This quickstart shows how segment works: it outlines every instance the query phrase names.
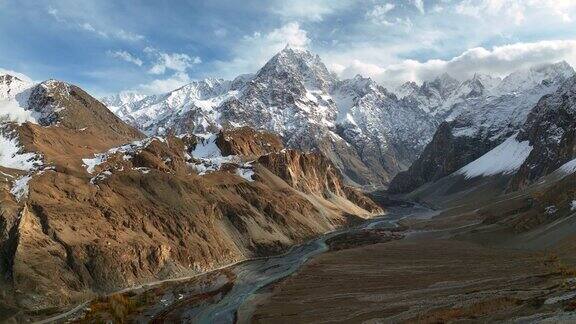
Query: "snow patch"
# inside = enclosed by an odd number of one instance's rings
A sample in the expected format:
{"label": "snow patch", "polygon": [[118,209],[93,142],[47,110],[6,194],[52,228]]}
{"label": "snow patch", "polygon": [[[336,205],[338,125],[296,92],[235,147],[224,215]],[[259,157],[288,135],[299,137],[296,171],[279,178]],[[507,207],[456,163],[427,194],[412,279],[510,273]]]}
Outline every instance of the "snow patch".
{"label": "snow patch", "polygon": [[554,205],[552,205],[545,208],[545,210],[546,214],[551,215],[555,214],[558,210],[556,206]]}
{"label": "snow patch", "polygon": [[0,133],[0,166],[8,168],[20,170],[29,171],[37,167],[42,164],[39,160],[39,156],[34,153],[21,153],[22,149],[18,142],[17,138],[9,138],[4,135]]}
{"label": "snow patch", "polygon": [[566,174],[570,174],[576,172],[576,159],[574,159],[566,163],[559,168],[560,171]]}
{"label": "snow patch", "polygon": [[9,178],[14,178],[14,176],[3,172],[1,171],[0,170],[0,175],[4,176],[6,179],[7,180]]}
{"label": "snow patch", "polygon": [[456,137],[468,137],[472,138],[476,136],[477,134],[477,129],[476,129],[472,127],[464,127],[460,128],[457,128],[452,131],[453,136]]}
{"label": "snow patch", "polygon": [[137,167],[133,169],[136,170],[142,173],[143,174],[148,174],[151,170],[150,168],[144,167]]}
{"label": "snow patch", "polygon": [[217,134],[203,134],[198,136],[202,138],[197,144],[195,148],[192,153],[195,158],[204,159],[209,159],[218,158],[222,157],[222,153],[216,144]]}
{"label": "snow patch", "polygon": [[14,181],[12,188],[10,192],[15,197],[17,201],[21,201],[23,198],[27,197],[29,189],[28,184],[28,182],[32,179],[32,175],[28,174],[18,178],[18,179]]}
{"label": "snow patch", "polygon": [[111,176],[112,174],[112,172],[107,170],[102,172],[101,172],[94,177],[90,179],[90,184],[95,185],[97,181],[102,181]]}
{"label": "snow patch", "polygon": [[30,94],[34,85],[31,83],[17,79],[7,75],[0,76],[0,121],[8,121],[15,122],[19,124],[26,122],[37,123],[32,111],[28,109],[27,105]]}
{"label": "snow patch", "polygon": [[553,304],[567,300],[571,299],[575,297],[576,297],[576,292],[572,292],[559,296],[553,297],[546,299],[544,303],[547,305]]}
{"label": "snow patch", "polygon": [[493,149],[481,157],[465,166],[456,172],[459,174],[463,174],[468,179],[480,176],[489,176],[499,174],[509,174],[519,169],[529,155],[532,149],[528,141],[518,142],[515,134]]}
{"label": "snow patch", "polygon": [[247,169],[245,166],[239,167],[236,169],[236,174],[241,177],[250,182],[251,182],[255,181],[253,179],[254,171],[251,167],[251,164]]}
{"label": "snow patch", "polygon": [[10,99],[0,100],[0,121],[9,121],[21,124],[25,122],[29,122],[37,124],[36,118],[33,115],[33,111],[27,109],[25,104],[22,103],[27,102],[27,99],[19,101],[16,99],[12,98]]}
{"label": "snow patch", "polygon": [[195,148],[192,152],[192,157],[201,161],[199,162],[189,162],[188,164],[201,176],[220,170],[223,164],[228,163],[237,165],[236,174],[242,177],[248,181],[253,181],[252,177],[254,173],[251,163],[242,163],[241,159],[236,155],[222,156],[221,151],[216,144],[217,134],[198,134],[199,140]]}
{"label": "snow patch", "polygon": [[158,137],[151,137],[142,140],[138,140],[131,143],[109,149],[107,152],[101,153],[96,153],[93,158],[86,158],[82,159],[83,164],[85,167],[88,173],[92,174],[97,166],[107,161],[110,156],[119,153],[123,153],[122,160],[128,160],[132,158],[132,156],[136,154],[147,147],[151,143],[155,140],[165,142],[165,139]]}
{"label": "snow patch", "polygon": [[95,171],[95,167],[106,161],[107,157],[106,154],[99,154],[94,158],[90,158],[82,159],[83,163],[86,168],[88,173],[92,173]]}

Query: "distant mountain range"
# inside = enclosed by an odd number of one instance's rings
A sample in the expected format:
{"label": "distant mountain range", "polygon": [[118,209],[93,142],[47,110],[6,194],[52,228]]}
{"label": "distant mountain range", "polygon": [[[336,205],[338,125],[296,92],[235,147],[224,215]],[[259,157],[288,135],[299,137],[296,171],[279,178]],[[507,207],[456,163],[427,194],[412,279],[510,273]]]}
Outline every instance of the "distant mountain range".
{"label": "distant mountain range", "polygon": [[[564,61],[556,64],[543,65],[512,73],[491,87],[473,87],[482,91],[473,90],[473,95],[461,96],[456,99],[449,99],[454,103],[449,110],[446,120],[440,124],[432,140],[408,170],[399,174],[390,185],[390,191],[398,193],[411,191],[428,182],[437,180],[451,174],[490,151],[521,130],[537,103],[570,83],[574,75],[574,69]],[[491,81],[495,79],[483,78]]]}
{"label": "distant mountain range", "polygon": [[[342,171],[349,183],[366,187],[386,187],[392,182],[392,190],[399,192],[415,189],[419,185],[452,173],[502,142],[521,127],[533,107],[542,96],[552,93],[574,74],[574,70],[565,62],[543,65],[514,72],[503,78],[477,73],[469,80],[458,80],[446,74],[420,84],[408,82],[393,90],[386,89],[369,78],[358,76],[352,79],[340,80],[326,68],[319,57],[306,50],[287,47],[272,58],[255,74],[238,76],[235,80],[209,79],[194,82],[166,94],[145,96],[130,91],[102,99],[104,103],[121,118],[149,135],[217,132],[221,129],[246,126],[279,134],[288,147],[306,150],[319,149]],[[455,138],[440,151],[429,148],[446,139],[448,133]],[[397,174],[404,171],[396,180],[391,181]]]}

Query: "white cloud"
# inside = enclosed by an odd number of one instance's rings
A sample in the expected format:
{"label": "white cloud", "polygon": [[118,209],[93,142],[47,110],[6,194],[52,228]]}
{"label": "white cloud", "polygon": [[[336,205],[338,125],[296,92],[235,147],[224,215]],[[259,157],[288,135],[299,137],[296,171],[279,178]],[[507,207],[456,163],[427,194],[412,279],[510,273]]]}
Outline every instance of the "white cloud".
{"label": "white cloud", "polygon": [[413,4],[420,13],[423,14],[425,13],[424,5],[423,0],[412,0]]}
{"label": "white cloud", "polygon": [[471,16],[482,20],[484,16],[503,16],[507,19],[512,19],[517,25],[522,23],[525,19],[525,14],[526,4],[516,0],[464,0],[455,7],[456,12],[465,15]]}
{"label": "white cloud", "polygon": [[90,32],[103,38],[114,38],[127,41],[134,42],[142,40],[146,38],[142,35],[127,31],[123,29],[118,29],[109,27],[107,28],[98,28],[83,19],[76,18],[63,15],[59,10],[52,7],[48,7],[47,11],[49,15],[53,17],[57,22],[62,24],[70,28],[78,29]]}
{"label": "white cloud", "polygon": [[383,74],[386,70],[378,65],[369,63],[363,62],[359,60],[353,60],[350,65],[346,66],[347,67],[340,66],[339,70],[340,70],[339,74],[348,77],[352,77],[358,74],[365,76],[379,76]]}
{"label": "white cloud", "polygon": [[64,22],[64,21],[60,16],[60,14],[58,10],[52,7],[48,7],[48,14],[52,16],[56,21],[60,22]]}
{"label": "white cloud", "polygon": [[550,15],[560,19],[565,22],[571,22],[576,8],[576,1],[572,0],[465,0],[454,7],[457,13],[474,17],[478,19],[484,19],[494,17],[503,17],[507,19],[512,19],[517,26],[527,21],[526,16],[538,16],[544,14]]}
{"label": "white cloud", "polygon": [[228,34],[228,30],[225,28],[217,28],[214,32],[215,36],[220,37],[224,37]]}
{"label": "white cloud", "polygon": [[143,62],[141,59],[133,55],[126,51],[107,51],[107,54],[112,57],[120,59],[130,63],[132,63],[138,66],[142,66]]}
{"label": "white cloud", "polygon": [[325,0],[282,0],[272,7],[272,12],[288,20],[306,20],[318,22],[323,20],[324,16],[329,15],[346,8],[354,4],[353,1]]}
{"label": "white cloud", "polygon": [[95,33],[104,38],[108,38],[108,34],[102,31],[97,30],[89,23],[81,23],[83,24],[79,24],[79,27],[84,30]]}
{"label": "white cloud", "polygon": [[146,84],[142,84],[138,86],[139,90],[146,94],[152,94],[165,93],[176,89],[182,86],[191,82],[190,77],[186,73],[180,72],[176,72],[171,76],[167,78],[163,79],[156,79],[151,82]]}
{"label": "white cloud", "polygon": [[415,60],[404,60],[398,63],[386,66],[360,61],[354,61],[343,67],[339,67],[341,77],[351,77],[357,74],[369,76],[386,85],[394,86],[406,81],[414,81],[418,82],[431,79],[440,74],[446,72],[460,79],[468,78],[477,72],[503,76],[515,70],[529,67],[537,64],[558,62],[564,60],[576,67],[576,40],[558,40],[556,41],[545,41],[530,43],[518,43],[495,47],[488,49],[480,47],[468,49],[460,55],[448,60],[433,59],[423,62]]}
{"label": "white cloud", "polygon": [[93,32],[96,32],[96,30],[91,24],[87,23],[84,23],[79,25],[82,29]]}
{"label": "white cloud", "polygon": [[284,44],[289,44],[290,46],[304,48],[310,43],[310,39],[309,39],[305,30],[300,29],[300,24],[293,22],[285,25],[280,28],[273,30],[270,34],[266,35],[264,39],[266,43]]}
{"label": "white cloud", "polygon": [[371,10],[366,13],[366,17],[372,20],[373,22],[384,25],[389,26],[393,25],[393,23],[389,21],[389,18],[387,17],[389,12],[395,8],[395,5],[391,3],[385,3],[387,4],[379,5],[375,5]]}
{"label": "white cloud", "polygon": [[287,44],[293,47],[306,48],[311,43],[306,30],[301,29],[299,23],[294,22],[290,22],[265,34],[258,32],[253,33],[252,35],[243,37],[232,50],[234,59],[227,61],[219,61],[215,63],[216,70],[214,74],[223,77],[232,78],[240,74],[247,73],[252,73],[258,70],[269,59],[275,54],[283,49]]}
{"label": "white cloud", "polygon": [[185,72],[196,64],[202,63],[200,57],[192,57],[186,54],[180,53],[169,53],[163,52],[151,47],[146,47],[143,51],[154,58],[155,62],[153,65],[148,71],[147,73],[159,75],[169,72],[174,72],[168,77],[154,80],[148,83],[139,85],[138,89],[143,92],[149,94],[165,93],[171,91],[191,82],[190,76]]}
{"label": "white cloud", "polygon": [[199,57],[192,57],[186,54],[180,53],[170,53],[162,52],[150,47],[146,47],[144,51],[149,54],[150,54],[156,58],[156,61],[153,66],[149,69],[149,73],[154,74],[164,74],[167,70],[171,70],[177,72],[184,72],[190,68],[194,65],[202,62]]}
{"label": "white cloud", "polygon": [[413,26],[412,20],[408,17],[393,16],[390,12],[394,10],[397,7],[392,3],[387,3],[380,5],[376,5],[370,10],[364,16],[372,22],[381,26],[390,27],[394,27],[398,30],[407,32],[411,30]]}
{"label": "white cloud", "polygon": [[123,29],[120,29],[115,32],[115,36],[119,39],[136,42],[144,39],[146,38],[142,35],[127,31]]}

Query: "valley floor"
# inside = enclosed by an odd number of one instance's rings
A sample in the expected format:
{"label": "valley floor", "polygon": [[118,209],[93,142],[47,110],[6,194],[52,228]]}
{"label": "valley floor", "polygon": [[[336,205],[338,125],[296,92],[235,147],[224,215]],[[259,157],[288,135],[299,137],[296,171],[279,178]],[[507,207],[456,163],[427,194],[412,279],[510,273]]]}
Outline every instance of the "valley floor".
{"label": "valley floor", "polygon": [[311,261],[295,275],[280,283],[254,301],[255,305],[251,320],[261,323],[378,322],[399,322],[403,321],[432,322],[468,319],[491,321],[539,313],[546,308],[544,302],[549,294],[556,290],[556,277],[544,263],[544,254],[486,248],[474,243],[451,240],[426,238],[403,240],[366,246],[323,254]]}
{"label": "valley floor", "polygon": [[407,219],[402,223],[407,229],[405,239],[382,243],[358,246],[325,253],[313,259],[292,276],[254,296],[240,311],[240,317],[258,323],[395,323],[402,322],[435,323],[456,321],[481,322],[513,321],[526,322],[573,322],[576,318],[572,312],[576,307],[575,279],[576,271],[562,250],[551,249],[541,250],[518,249],[490,244],[491,236],[478,235],[479,221],[470,215],[446,211],[428,219]]}
{"label": "valley floor", "polygon": [[570,322],[576,319],[573,311],[576,307],[576,271],[566,253],[552,249],[540,250],[518,249],[495,244],[475,213],[461,213],[457,208],[435,213],[419,208],[399,208],[402,212],[391,213],[390,219],[371,220],[355,230],[346,230],[312,241],[314,245],[327,244],[325,249],[317,250],[305,264],[296,266],[297,271],[271,278],[271,274],[278,274],[278,269],[291,264],[281,257],[273,257],[261,262],[231,267],[202,277],[112,296],[92,303],[89,310],[79,321],[96,322],[104,318],[123,318],[129,321],[146,322],[180,322],[186,319],[196,322],[198,314],[208,314],[214,318],[229,312],[233,317],[220,317],[227,322],[284,323],[393,323],[403,322],[432,323],[457,321],[476,322]]}

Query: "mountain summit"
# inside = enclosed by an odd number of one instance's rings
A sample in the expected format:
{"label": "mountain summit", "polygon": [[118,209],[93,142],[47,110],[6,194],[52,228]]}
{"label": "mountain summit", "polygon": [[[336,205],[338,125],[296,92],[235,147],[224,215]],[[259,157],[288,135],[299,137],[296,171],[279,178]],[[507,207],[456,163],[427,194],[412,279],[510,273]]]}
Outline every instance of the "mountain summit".
{"label": "mountain summit", "polygon": [[[348,80],[340,80],[326,68],[320,57],[304,49],[286,47],[274,56],[258,71],[253,75],[239,77],[232,81],[218,80],[200,80],[166,94],[150,96],[121,104],[124,108],[117,107],[117,97],[103,98],[105,102],[125,120],[150,135],[215,132],[220,129],[243,126],[248,126],[279,134],[288,147],[306,150],[319,150],[326,154],[343,172],[349,183],[365,186],[384,186],[395,174],[409,165],[431,137],[436,125],[430,116],[417,107],[403,103],[394,95],[370,79],[359,77]],[[197,90],[200,86],[207,89],[199,96]],[[405,124],[394,123],[398,119],[404,120]]]}

